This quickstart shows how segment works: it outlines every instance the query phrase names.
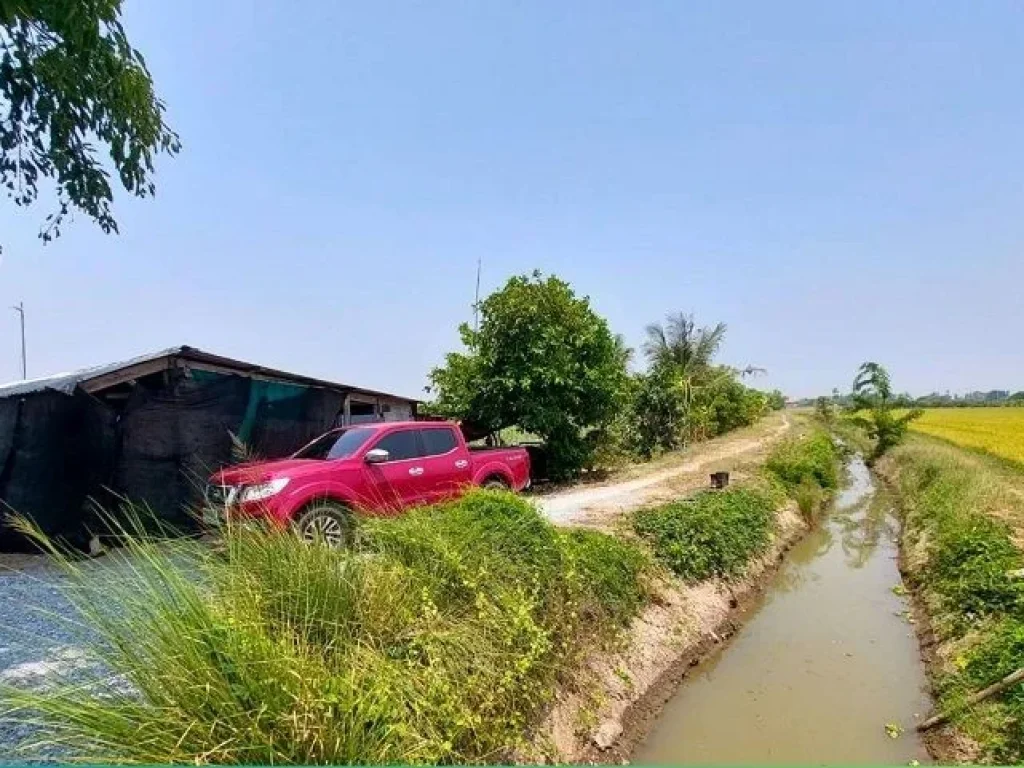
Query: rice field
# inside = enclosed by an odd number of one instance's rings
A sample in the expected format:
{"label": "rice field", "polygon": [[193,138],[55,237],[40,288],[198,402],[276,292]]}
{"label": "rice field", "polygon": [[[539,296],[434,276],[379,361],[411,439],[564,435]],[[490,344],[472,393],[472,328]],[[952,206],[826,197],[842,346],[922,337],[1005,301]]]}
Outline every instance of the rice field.
{"label": "rice field", "polygon": [[993,407],[989,408],[940,408],[926,409],[923,415],[910,425],[913,431],[941,438],[962,446],[981,450],[1008,460],[1024,464],[1024,408]]}

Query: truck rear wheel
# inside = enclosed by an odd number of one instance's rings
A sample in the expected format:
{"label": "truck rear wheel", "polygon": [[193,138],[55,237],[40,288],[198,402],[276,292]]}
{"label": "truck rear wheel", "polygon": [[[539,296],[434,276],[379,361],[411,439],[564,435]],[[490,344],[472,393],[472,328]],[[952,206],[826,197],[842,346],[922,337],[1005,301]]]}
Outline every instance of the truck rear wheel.
{"label": "truck rear wheel", "polygon": [[355,521],[350,510],[338,503],[326,501],[314,502],[302,512],[295,523],[296,530],[303,539],[310,543],[321,542],[335,548],[347,547],[353,540],[355,532]]}
{"label": "truck rear wheel", "polygon": [[496,476],[492,476],[484,480],[480,487],[490,490],[508,490],[511,488],[502,477]]}

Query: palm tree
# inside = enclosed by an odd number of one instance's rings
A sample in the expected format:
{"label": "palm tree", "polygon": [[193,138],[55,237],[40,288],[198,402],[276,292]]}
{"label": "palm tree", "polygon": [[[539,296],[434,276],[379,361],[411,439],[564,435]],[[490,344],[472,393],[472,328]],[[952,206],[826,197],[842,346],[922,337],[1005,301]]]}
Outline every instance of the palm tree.
{"label": "palm tree", "polygon": [[869,436],[877,441],[871,459],[878,458],[889,449],[902,441],[911,421],[921,416],[923,412],[919,407],[897,414],[892,395],[891,379],[887,370],[880,364],[873,362],[865,362],[859,368],[853,386],[853,406],[856,412],[855,421],[866,430]]}
{"label": "palm tree", "polygon": [[724,339],[727,326],[721,322],[711,327],[698,327],[692,315],[686,315],[680,312],[667,318],[665,324],[651,324],[646,327],[647,339],[643,346],[643,351],[652,365],[668,365],[675,368],[681,373],[687,376],[710,366]]}

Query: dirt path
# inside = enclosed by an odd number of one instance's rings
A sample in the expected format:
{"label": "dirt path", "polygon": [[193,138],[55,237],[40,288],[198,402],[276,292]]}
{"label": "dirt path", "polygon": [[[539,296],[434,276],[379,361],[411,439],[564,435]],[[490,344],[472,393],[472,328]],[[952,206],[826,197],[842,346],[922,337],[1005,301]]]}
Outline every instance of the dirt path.
{"label": "dirt path", "polygon": [[691,447],[680,454],[684,461],[672,466],[656,469],[641,477],[594,487],[571,489],[540,498],[537,503],[542,512],[554,523],[562,525],[583,525],[603,528],[624,512],[666,498],[676,497],[684,492],[708,483],[708,472],[724,470],[740,475],[761,458],[768,448],[782,438],[792,427],[792,420],[786,413],[779,413],[769,417],[753,427]]}

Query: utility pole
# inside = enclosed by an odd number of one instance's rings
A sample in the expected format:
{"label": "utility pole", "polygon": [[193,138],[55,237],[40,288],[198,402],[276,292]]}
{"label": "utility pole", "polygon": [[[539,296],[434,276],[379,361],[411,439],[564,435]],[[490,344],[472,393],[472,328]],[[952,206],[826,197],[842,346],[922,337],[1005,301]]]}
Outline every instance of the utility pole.
{"label": "utility pole", "polygon": [[11,308],[20,314],[21,345],[22,373],[23,379],[27,379],[27,365],[26,350],[25,327],[25,314],[23,301]]}
{"label": "utility pole", "polygon": [[482,257],[478,257],[477,273],[476,278],[476,285],[474,307],[474,334],[478,333],[479,327],[479,306],[480,284],[482,261]]}

